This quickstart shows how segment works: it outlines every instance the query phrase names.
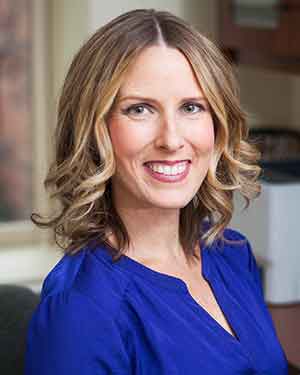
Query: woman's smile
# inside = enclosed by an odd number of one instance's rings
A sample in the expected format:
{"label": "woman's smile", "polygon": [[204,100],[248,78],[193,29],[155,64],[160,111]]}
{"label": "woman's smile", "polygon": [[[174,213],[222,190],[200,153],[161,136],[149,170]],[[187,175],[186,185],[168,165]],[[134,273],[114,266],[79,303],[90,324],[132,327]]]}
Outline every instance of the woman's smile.
{"label": "woman's smile", "polygon": [[163,182],[172,183],[179,182],[183,180],[188,176],[190,168],[190,161],[184,161],[182,162],[178,162],[172,166],[161,163],[146,163],[145,166],[147,173],[153,178],[159,181]]}

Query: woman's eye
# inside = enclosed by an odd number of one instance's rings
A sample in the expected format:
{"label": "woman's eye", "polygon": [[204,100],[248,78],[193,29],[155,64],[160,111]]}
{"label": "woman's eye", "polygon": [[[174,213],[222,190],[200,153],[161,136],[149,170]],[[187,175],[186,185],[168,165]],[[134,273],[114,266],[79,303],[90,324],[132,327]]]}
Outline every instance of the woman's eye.
{"label": "woman's eye", "polygon": [[186,103],[183,107],[185,112],[189,114],[192,114],[201,112],[205,110],[205,108],[202,104],[196,103]]}
{"label": "woman's eye", "polygon": [[128,114],[137,115],[141,115],[145,114],[145,110],[151,111],[147,105],[143,104],[136,104],[138,105],[133,105],[125,109],[125,113]]}

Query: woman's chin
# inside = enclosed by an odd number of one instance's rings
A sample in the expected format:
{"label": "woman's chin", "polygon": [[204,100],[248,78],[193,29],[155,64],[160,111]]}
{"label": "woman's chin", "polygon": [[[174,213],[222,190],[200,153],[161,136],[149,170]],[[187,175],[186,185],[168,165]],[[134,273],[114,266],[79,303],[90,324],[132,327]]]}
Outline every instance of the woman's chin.
{"label": "woman's chin", "polygon": [[192,197],[188,197],[184,199],[181,193],[181,196],[173,196],[169,193],[166,197],[162,196],[165,194],[161,194],[159,197],[150,199],[147,201],[155,207],[159,208],[170,209],[180,209],[185,207],[192,199]]}

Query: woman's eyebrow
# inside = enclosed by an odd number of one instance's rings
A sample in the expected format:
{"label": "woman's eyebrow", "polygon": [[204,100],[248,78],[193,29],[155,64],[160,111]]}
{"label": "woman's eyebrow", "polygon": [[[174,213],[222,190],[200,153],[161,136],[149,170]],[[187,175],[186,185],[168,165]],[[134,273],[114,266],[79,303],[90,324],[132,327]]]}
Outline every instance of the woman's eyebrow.
{"label": "woman's eyebrow", "polygon": [[[132,95],[128,96],[124,96],[117,100],[120,102],[126,100],[136,100],[149,101],[158,103],[159,101],[153,98],[140,96],[135,95]],[[195,97],[188,97],[182,98],[181,102],[188,101],[203,101],[207,102],[207,100],[202,96],[197,96]]]}

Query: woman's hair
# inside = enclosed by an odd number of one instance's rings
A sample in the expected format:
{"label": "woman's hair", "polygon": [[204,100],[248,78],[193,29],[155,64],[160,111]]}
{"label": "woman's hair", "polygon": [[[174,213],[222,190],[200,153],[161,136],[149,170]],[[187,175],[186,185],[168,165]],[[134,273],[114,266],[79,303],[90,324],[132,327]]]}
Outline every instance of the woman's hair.
{"label": "woman's hair", "polygon": [[[51,190],[50,199],[56,198],[61,204],[58,212],[47,218],[35,213],[31,214],[31,220],[41,228],[53,228],[55,242],[67,253],[74,254],[88,244],[98,245],[105,244],[115,251],[114,260],[118,259],[130,244],[130,239],[126,228],[114,206],[111,193],[111,177],[115,171],[115,159],[107,125],[107,119],[119,89],[129,66],[145,48],[162,44],[180,51],[190,63],[209,105],[213,117],[215,137],[214,153],[207,174],[196,195],[180,212],[179,239],[188,258],[196,256],[195,245],[201,239],[206,245],[210,245],[217,239],[225,240],[223,232],[233,215],[233,193],[238,190],[246,201],[246,209],[251,199],[258,197],[261,188],[258,179],[261,169],[256,163],[260,156],[258,149],[247,141],[248,135],[245,112],[241,109],[237,84],[230,64],[214,44],[185,21],[168,12],[151,9],[137,9],[121,15],[100,28],[80,49],[74,57],[64,82],[58,105],[58,113],[55,134],[55,154],[44,183],[45,188]],[[113,233],[118,245],[114,248],[108,240],[108,235]],[[209,228],[204,230],[203,222],[209,222]]]}

